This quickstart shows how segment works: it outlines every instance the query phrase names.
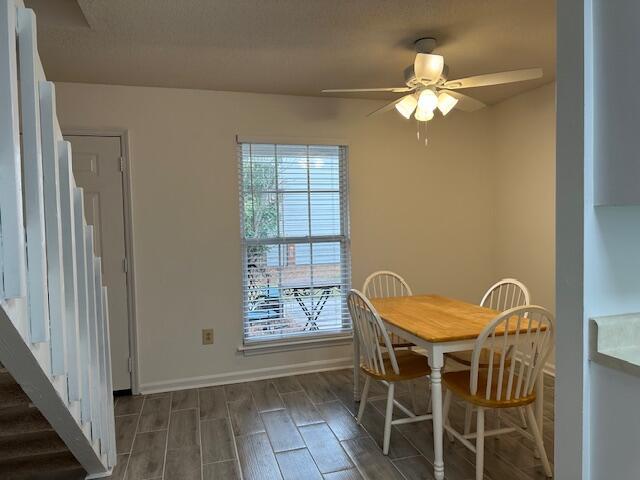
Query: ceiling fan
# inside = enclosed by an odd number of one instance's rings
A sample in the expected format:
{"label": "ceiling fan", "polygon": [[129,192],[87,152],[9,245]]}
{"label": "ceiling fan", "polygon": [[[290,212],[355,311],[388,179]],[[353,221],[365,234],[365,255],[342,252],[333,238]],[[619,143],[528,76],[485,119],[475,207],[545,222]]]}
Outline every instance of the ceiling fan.
{"label": "ceiling fan", "polygon": [[534,68],[480,75],[452,80],[448,80],[448,68],[445,64],[443,56],[432,53],[437,44],[436,39],[432,38],[421,38],[414,43],[417,54],[413,65],[408,66],[404,71],[405,82],[406,86],[385,88],[339,89],[332,89],[322,90],[323,93],[376,92],[408,93],[407,94],[368,114],[373,115],[385,112],[395,108],[404,118],[409,119],[413,116],[418,122],[418,139],[420,135],[420,126],[433,119],[437,108],[444,117],[454,108],[464,111],[471,112],[485,107],[484,103],[457,91],[461,89],[497,85],[536,79],[542,77],[543,72],[541,68]]}

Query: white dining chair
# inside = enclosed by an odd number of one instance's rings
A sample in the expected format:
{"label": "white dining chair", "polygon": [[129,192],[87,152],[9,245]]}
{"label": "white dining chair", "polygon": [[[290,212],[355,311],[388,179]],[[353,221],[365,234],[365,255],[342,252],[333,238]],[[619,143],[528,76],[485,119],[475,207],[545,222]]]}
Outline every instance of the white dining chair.
{"label": "white dining chair", "polygon": [[[554,335],[554,317],[548,310],[538,306],[523,306],[510,309],[500,314],[485,328],[476,341],[472,356],[471,370],[444,373],[442,380],[447,389],[443,412],[445,430],[476,454],[476,480],[483,480],[484,450],[484,438],[517,431],[530,440],[534,441],[543,464],[545,475],[551,478],[552,472],[532,405],[536,399],[535,384],[553,347]],[[477,408],[477,427],[475,433],[458,432],[449,424],[448,413],[454,395]],[[488,408],[501,410],[508,408],[525,408],[529,427],[528,432],[509,419],[504,420],[511,427],[485,431],[485,412]],[[480,361],[483,357],[489,359],[486,368],[481,367]],[[503,335],[506,329],[516,332],[510,335]],[[475,439],[475,445],[470,441]]]}
{"label": "white dining chair", "polygon": [[[528,288],[521,281],[511,278],[505,278],[500,280],[490,287],[484,295],[480,303],[481,306],[501,312],[517,306],[524,306],[530,304],[530,296]],[[472,351],[466,351],[464,352],[454,352],[447,354],[447,358],[467,367],[471,367],[471,363]],[[467,404],[465,415],[465,433],[469,433],[471,427],[472,417],[472,408],[471,404]],[[488,359],[485,356],[480,358],[480,368],[487,368]],[[526,429],[526,421],[524,413],[520,412],[522,424]]]}
{"label": "white dining chair", "polygon": [[[369,275],[365,280],[362,290],[367,298],[384,298],[402,296],[412,296],[413,294],[408,282],[401,276],[393,271],[385,270],[380,270]],[[415,345],[392,332],[388,332],[391,340],[392,346],[395,350],[404,348],[411,349]],[[416,410],[417,404],[414,384],[410,383],[410,393],[412,401],[412,407]],[[427,411],[430,412],[430,389],[427,398]],[[383,344],[382,339],[380,339],[381,345]]]}
{"label": "white dining chair", "polygon": [[[395,399],[395,386],[397,382],[410,381],[420,378],[426,378],[430,373],[427,357],[411,350],[394,350],[388,333],[378,313],[368,299],[358,290],[352,289],[348,296],[348,306],[352,321],[360,347],[359,369],[366,377],[356,421],[361,422],[366,408],[370,385],[372,379],[380,381],[388,387],[384,428],[383,449],[383,454],[387,455],[389,450],[391,429],[392,425],[417,422],[431,419],[432,415],[417,415]],[[407,417],[393,420],[393,408],[395,404]],[[384,346],[379,342],[380,337],[384,342]]]}

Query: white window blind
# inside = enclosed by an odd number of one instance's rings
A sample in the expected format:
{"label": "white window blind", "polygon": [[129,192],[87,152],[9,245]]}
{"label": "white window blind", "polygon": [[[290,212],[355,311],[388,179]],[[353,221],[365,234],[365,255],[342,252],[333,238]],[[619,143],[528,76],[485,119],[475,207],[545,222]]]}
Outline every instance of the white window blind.
{"label": "white window blind", "polygon": [[346,296],[350,287],[350,254],[347,179],[347,146],[239,143],[238,151],[240,171],[241,221],[243,252],[243,288],[244,344],[289,338],[329,335],[350,331],[351,324],[346,305]]}

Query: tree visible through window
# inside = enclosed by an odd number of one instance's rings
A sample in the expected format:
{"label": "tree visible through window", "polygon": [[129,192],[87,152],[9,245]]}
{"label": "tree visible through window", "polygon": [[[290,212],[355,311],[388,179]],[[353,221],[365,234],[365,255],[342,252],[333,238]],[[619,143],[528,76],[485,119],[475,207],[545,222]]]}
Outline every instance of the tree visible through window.
{"label": "tree visible through window", "polygon": [[346,146],[287,145],[239,143],[244,286],[244,328],[245,342],[309,335],[321,335],[342,332],[351,328],[345,302],[350,283],[350,254],[349,250]]}

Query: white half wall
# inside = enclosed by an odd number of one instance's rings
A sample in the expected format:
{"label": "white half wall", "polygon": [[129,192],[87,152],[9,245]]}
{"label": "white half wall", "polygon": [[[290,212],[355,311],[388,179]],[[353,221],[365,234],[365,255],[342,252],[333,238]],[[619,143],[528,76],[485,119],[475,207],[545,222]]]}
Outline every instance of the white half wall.
{"label": "white half wall", "polygon": [[[458,112],[429,125],[430,145],[426,148],[416,141],[415,125],[392,113],[375,117],[365,117],[381,103],[374,101],[135,87],[73,84],[57,84],[58,113],[63,127],[122,128],[129,130],[139,349],[139,372],[143,391],[206,383],[223,383],[262,376],[285,374],[294,371],[336,367],[350,357],[350,346],[324,347],[246,357],[236,351],[242,342],[240,245],[237,161],[234,142],[235,134],[303,138],[342,138],[349,142],[353,285],[360,288],[367,274],[383,267],[401,272],[417,293],[436,292],[476,302],[495,277],[493,263],[493,187],[495,183],[490,147],[493,138],[488,110],[467,114]],[[215,328],[214,346],[200,345],[202,328]]]}

